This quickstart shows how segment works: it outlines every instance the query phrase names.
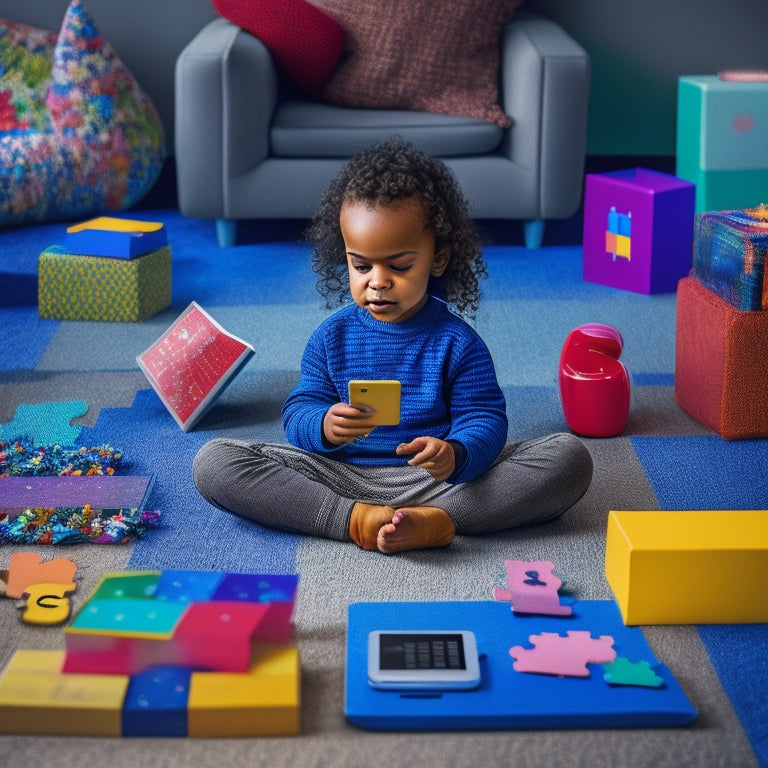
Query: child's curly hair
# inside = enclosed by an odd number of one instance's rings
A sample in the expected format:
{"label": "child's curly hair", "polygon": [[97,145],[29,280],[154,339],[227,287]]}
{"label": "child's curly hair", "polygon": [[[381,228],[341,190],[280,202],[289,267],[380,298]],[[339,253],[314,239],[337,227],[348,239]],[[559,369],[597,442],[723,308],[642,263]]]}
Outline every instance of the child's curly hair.
{"label": "child's curly hair", "polygon": [[334,179],[324,194],[306,232],[306,237],[314,246],[312,261],[313,270],[320,275],[317,286],[329,308],[343,303],[348,294],[346,251],[339,222],[342,205],[346,202],[362,202],[372,205],[388,205],[395,201],[415,197],[423,202],[428,228],[434,232],[436,239],[436,251],[447,249],[450,254],[448,266],[440,279],[444,299],[455,306],[460,314],[474,318],[479,300],[479,279],[487,277],[487,266],[482,255],[482,244],[468,205],[452,172],[443,162],[428,155],[402,140],[391,140],[376,144],[355,154]]}

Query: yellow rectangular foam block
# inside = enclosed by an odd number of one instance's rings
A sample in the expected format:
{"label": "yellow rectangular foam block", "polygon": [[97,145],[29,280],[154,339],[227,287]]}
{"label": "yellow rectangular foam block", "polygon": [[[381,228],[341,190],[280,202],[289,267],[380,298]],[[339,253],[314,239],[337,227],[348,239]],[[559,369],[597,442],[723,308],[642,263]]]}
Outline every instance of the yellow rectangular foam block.
{"label": "yellow rectangular foam block", "polygon": [[0,680],[0,733],[13,734],[103,736],[122,736],[122,708],[129,681],[127,676],[105,675],[64,674],[60,672],[64,658],[64,651],[19,650],[15,653]]}
{"label": "yellow rectangular foam block", "polygon": [[768,511],[730,511],[611,511],[608,518],[605,563],[605,573],[620,608],[625,624],[768,623],[768,602],[765,598],[765,585],[768,580]]}
{"label": "yellow rectangular foam block", "polygon": [[256,643],[254,648],[250,670],[246,673],[196,672],[192,674],[188,704],[188,736],[195,737],[281,736],[298,734],[300,730],[300,663],[298,649],[293,647]]}

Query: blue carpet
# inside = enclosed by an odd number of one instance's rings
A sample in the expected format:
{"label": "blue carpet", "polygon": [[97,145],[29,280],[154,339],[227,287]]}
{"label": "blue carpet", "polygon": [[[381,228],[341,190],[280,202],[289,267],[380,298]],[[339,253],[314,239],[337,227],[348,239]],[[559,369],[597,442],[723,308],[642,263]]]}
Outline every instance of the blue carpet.
{"label": "blue carpet", "polygon": [[768,440],[726,441],[715,435],[678,437],[632,437],[632,443],[648,478],[654,489],[661,509],[674,510],[713,509],[764,509],[768,498]]}
{"label": "blue carpet", "polygon": [[751,625],[713,625],[699,626],[698,631],[725,691],[730,698],[761,766],[768,766],[768,666],[766,662],[766,651],[768,647],[768,630],[765,624]]}
{"label": "blue carpet", "polygon": [[3,342],[0,346],[0,371],[23,370],[30,370],[35,368],[60,325],[58,321],[43,320],[39,318],[36,303],[37,299],[35,290],[34,301],[36,306],[15,308],[11,311],[0,306],[0,318],[2,316]]}
{"label": "blue carpet", "polygon": [[142,475],[153,475],[154,481],[147,504],[147,509],[161,509],[161,527],[136,543],[130,561],[131,567],[150,569],[174,568],[266,573],[293,573],[295,569],[295,553],[299,537],[266,529],[232,515],[215,513],[195,490],[191,475],[192,458],[203,443],[221,433],[219,424],[214,420],[211,428],[205,429],[205,419],[197,431],[183,433],[169,415],[153,390],[140,390],[131,409],[103,409],[95,428],[84,428],[77,443],[81,445],[108,444],[121,448],[128,462],[127,472]]}

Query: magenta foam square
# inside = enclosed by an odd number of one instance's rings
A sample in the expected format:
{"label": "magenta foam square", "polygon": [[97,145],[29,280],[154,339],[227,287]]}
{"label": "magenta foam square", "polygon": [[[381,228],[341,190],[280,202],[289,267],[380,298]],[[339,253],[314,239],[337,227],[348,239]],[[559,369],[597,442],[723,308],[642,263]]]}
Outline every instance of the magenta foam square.
{"label": "magenta foam square", "polygon": [[587,281],[644,294],[674,292],[680,278],[687,276],[692,267],[693,232],[695,202],[695,185],[675,176],[643,168],[635,168],[602,174],[587,174],[584,207],[583,278]]}

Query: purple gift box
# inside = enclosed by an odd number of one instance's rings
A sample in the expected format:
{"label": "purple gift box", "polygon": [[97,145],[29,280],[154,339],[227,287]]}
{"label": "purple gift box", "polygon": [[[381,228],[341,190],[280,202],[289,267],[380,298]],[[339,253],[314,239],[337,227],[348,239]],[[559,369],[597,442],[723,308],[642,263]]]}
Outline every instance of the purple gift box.
{"label": "purple gift box", "polygon": [[636,168],[603,174],[586,174],[584,211],[583,278],[587,281],[644,294],[671,292],[676,290],[678,281],[690,272],[692,265],[693,231],[695,200],[695,185],[671,175],[643,168]]}

